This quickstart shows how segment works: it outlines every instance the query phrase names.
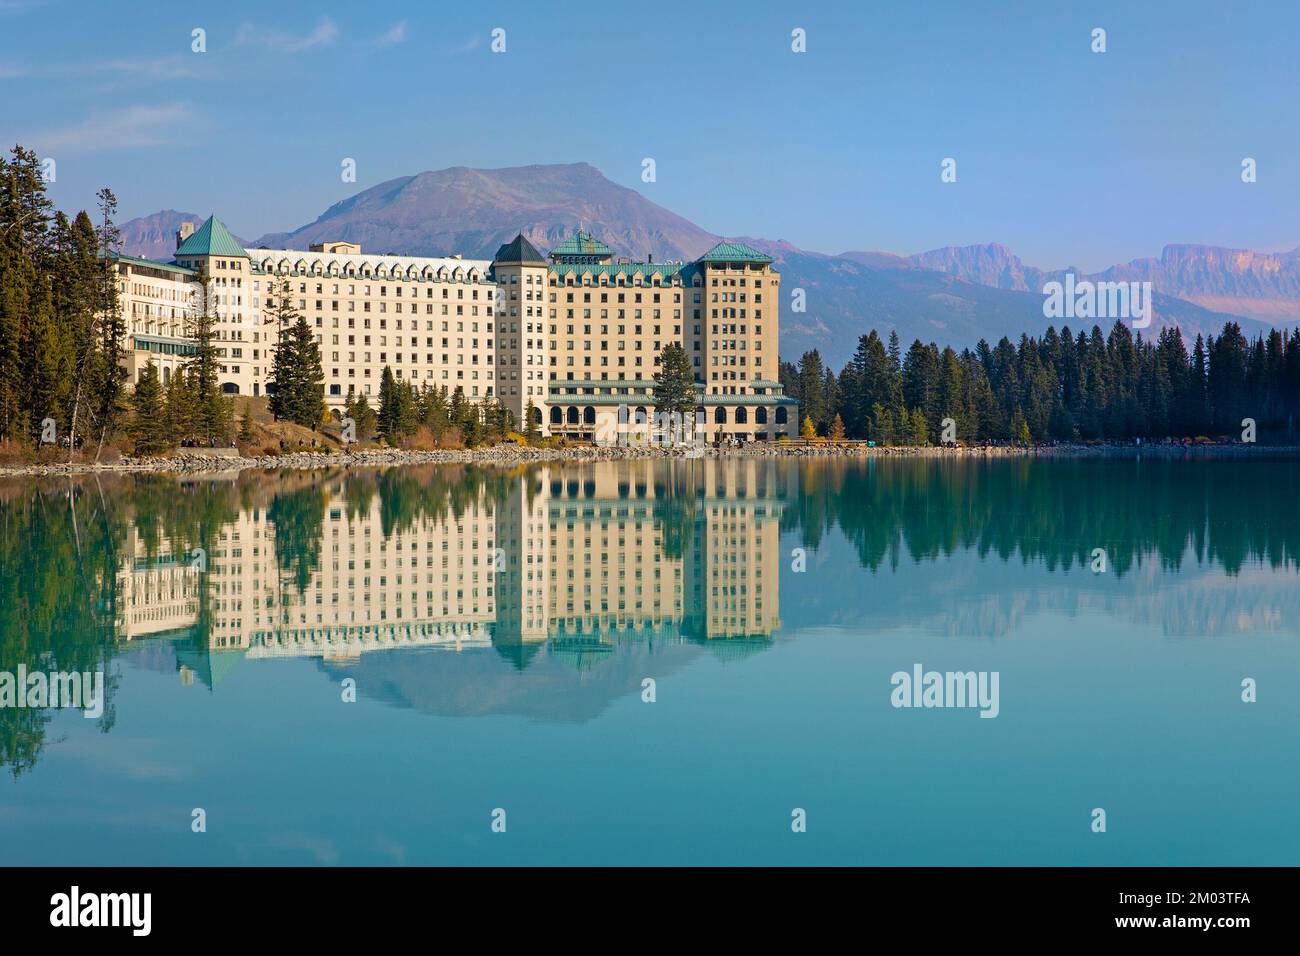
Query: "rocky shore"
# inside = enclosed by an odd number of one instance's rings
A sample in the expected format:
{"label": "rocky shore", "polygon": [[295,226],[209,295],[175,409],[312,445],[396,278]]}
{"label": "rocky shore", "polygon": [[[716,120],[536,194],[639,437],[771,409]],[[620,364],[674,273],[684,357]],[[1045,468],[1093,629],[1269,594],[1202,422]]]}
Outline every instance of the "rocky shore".
{"label": "rocky shore", "polygon": [[433,450],[366,449],[355,452],[302,452],[250,457],[216,456],[194,451],[157,458],[124,458],[109,464],[34,464],[0,467],[0,477],[42,477],[102,473],[224,473],[247,470],[313,469],[332,467],[381,467],[468,462],[503,465],[556,461],[595,461],[658,458],[746,458],[757,457],[820,458],[1012,458],[1035,457],[1078,458],[1194,458],[1201,459],[1300,458],[1300,447],[1247,445],[1102,445],[1058,444],[1026,448],[1010,446],[938,447],[874,447],[853,443],[835,444],[764,443],[738,448],[669,449],[637,446],[524,447],[511,444],[468,450]]}

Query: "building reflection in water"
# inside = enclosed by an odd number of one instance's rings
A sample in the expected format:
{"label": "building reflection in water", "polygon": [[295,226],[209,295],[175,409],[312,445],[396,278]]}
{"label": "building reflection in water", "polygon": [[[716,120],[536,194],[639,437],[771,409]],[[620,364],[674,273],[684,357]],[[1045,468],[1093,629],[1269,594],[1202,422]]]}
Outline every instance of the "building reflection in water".
{"label": "building reflection in water", "polygon": [[341,664],[387,648],[434,648],[452,651],[491,647],[523,669],[540,650],[583,669],[624,642],[727,642],[737,652],[764,646],[780,625],[780,519],[790,477],[769,460],[700,460],[671,465],[653,460],[475,470],[470,478],[428,468],[386,472],[303,473],[244,488],[236,514],[213,530],[207,548],[147,548],[132,528],[119,584],[117,631],[119,642],[170,641],[184,681],[214,686],[242,660],[307,656]]}

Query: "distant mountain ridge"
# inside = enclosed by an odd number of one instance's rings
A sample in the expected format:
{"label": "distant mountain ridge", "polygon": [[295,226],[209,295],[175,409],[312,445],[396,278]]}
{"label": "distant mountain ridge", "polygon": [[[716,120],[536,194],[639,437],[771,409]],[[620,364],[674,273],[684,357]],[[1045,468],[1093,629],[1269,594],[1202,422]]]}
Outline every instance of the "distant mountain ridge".
{"label": "distant mountain ridge", "polygon": [[[358,242],[367,252],[487,258],[519,232],[546,252],[581,226],[608,244],[618,256],[659,261],[694,259],[723,239],[736,238],[772,255],[782,273],[781,352],[788,360],[815,346],[836,368],[851,355],[859,335],[874,327],[883,334],[894,328],[906,343],[915,338],[959,346],[1044,330],[1042,284],[1073,269],[1043,270],[1026,264],[1009,249],[996,243],[936,249],[910,256],[855,250],[834,255],[804,250],[782,240],[716,235],[606,177],[588,163],[486,169],[455,167],[391,179],[332,205],[314,221],[289,232],[270,233],[244,245],[305,249],[312,243],[331,239]],[[1090,278],[1153,282],[1158,323],[1178,323],[1188,335],[1217,331],[1227,318],[1286,325],[1300,320],[1300,250],[1275,254],[1192,245],[1169,245],[1159,257],[1117,265]],[[151,258],[170,259],[179,222],[207,218],[166,210],[122,225],[124,251]],[[806,290],[807,312],[793,312],[790,295],[795,287]]]}
{"label": "distant mountain ridge", "polygon": [[1292,323],[1300,319],[1300,248],[1281,253],[1265,253],[1199,244],[1171,244],[1164,247],[1159,257],[1140,258],[1090,274],[1076,267],[1047,271],[1026,265],[1006,247],[997,243],[962,247],[945,247],[911,256],[907,260],[922,268],[931,269],[963,280],[1001,289],[1039,292],[1047,281],[1060,281],[1067,272],[1094,281],[1150,281],[1154,290],[1216,311],[1229,312],[1266,322]]}
{"label": "distant mountain ridge", "polygon": [[1157,290],[1182,297],[1210,308],[1226,309],[1265,321],[1292,321],[1300,315],[1300,248],[1282,253],[1265,253],[1203,245],[1165,245],[1159,258],[1145,258],[1114,266],[1100,274],[1101,279],[1151,280]]}
{"label": "distant mountain ridge", "polygon": [[302,249],[310,243],[330,239],[358,242],[374,251],[399,251],[406,254],[436,256],[455,254],[489,259],[499,246],[521,232],[539,249],[550,249],[581,226],[606,242],[617,254],[638,259],[692,259],[709,250],[720,238],[648,200],[635,191],[613,183],[587,163],[540,165],[491,170],[457,167],[390,180],[333,205],[314,222],[288,233],[270,233],[253,244]]}
{"label": "distant mountain ridge", "polygon": [[[199,224],[206,220],[207,216],[167,209],[149,216],[132,219],[120,226],[122,251],[127,254],[158,261],[170,262],[177,247],[176,234],[183,222]],[[242,244],[247,245],[244,239],[234,237]]]}
{"label": "distant mountain ridge", "polygon": [[197,217],[192,214],[167,209],[146,217],[133,219],[120,226],[122,249],[127,254],[160,261],[170,261],[176,247],[175,234],[183,221],[194,221]]}

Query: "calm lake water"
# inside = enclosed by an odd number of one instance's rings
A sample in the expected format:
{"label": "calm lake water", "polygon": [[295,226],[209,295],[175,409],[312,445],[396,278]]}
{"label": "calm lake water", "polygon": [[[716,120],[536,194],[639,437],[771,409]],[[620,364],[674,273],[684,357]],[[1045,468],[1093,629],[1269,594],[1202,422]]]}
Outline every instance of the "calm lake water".
{"label": "calm lake water", "polygon": [[[882,461],[817,463],[700,460],[502,468],[450,466],[193,479],[150,477],[0,484],[0,672],[104,672],[103,713],[11,703],[0,708],[0,864],[1300,864],[1294,808],[1300,789],[1300,463],[1283,461]],[[898,706],[895,673],[997,675],[996,708]]]}

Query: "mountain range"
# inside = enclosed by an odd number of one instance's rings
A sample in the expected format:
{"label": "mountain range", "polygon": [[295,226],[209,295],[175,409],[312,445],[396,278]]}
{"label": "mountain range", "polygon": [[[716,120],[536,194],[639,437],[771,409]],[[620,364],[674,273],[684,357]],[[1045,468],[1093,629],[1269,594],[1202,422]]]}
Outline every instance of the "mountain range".
{"label": "mountain range", "polygon": [[[1076,269],[1043,270],[1026,264],[1003,245],[950,246],[906,257],[872,250],[830,254],[805,250],[781,240],[715,234],[607,178],[588,163],[515,167],[491,170],[456,167],[389,180],[330,206],[314,221],[289,232],[269,233],[244,246],[305,249],[313,242],[336,239],[357,242],[368,252],[489,258],[519,231],[544,252],[581,226],[608,244],[617,255],[658,261],[691,260],[726,238],[745,242],[771,255],[782,274],[781,354],[788,361],[816,347],[835,369],[849,359],[859,336],[873,327],[884,335],[896,329],[905,345],[915,338],[960,347],[1044,330],[1052,322],[1043,316],[1043,284],[1073,271],[1079,279],[1150,281],[1155,292],[1156,326],[1177,323],[1187,336],[1218,331],[1226,319],[1238,320],[1249,337],[1267,326],[1300,324],[1300,248],[1284,253],[1264,253],[1202,245],[1167,245],[1158,258],[1137,259],[1088,276]],[[122,224],[123,252],[168,261],[175,247],[174,234],[182,221],[200,222],[207,216],[166,210]],[[793,312],[791,289],[805,289],[806,312]]]}

